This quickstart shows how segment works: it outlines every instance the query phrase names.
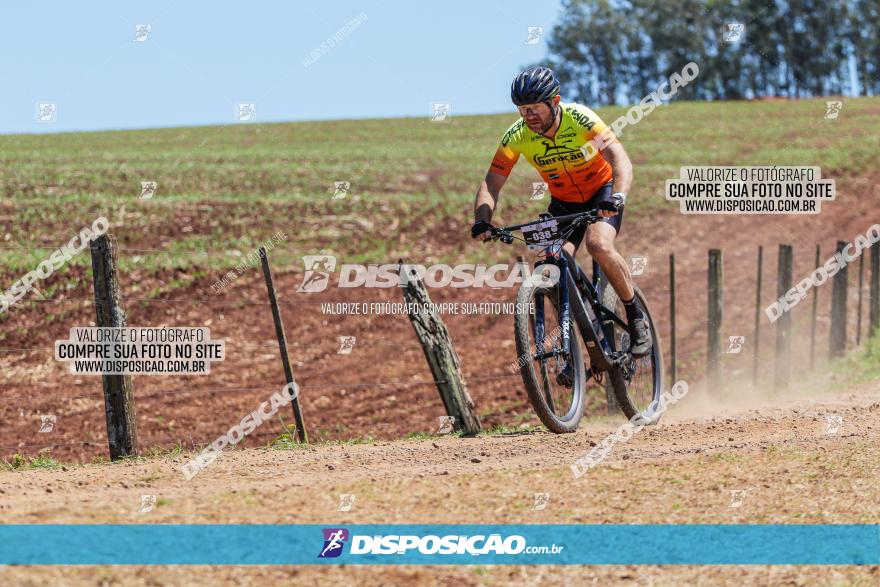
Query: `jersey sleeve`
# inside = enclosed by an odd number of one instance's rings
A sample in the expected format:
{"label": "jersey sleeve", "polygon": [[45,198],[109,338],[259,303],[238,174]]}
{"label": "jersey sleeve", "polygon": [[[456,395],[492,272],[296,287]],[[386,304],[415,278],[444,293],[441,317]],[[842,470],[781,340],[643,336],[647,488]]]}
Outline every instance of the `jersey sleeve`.
{"label": "jersey sleeve", "polygon": [[507,177],[511,172],[520,155],[518,151],[502,145],[499,145],[494,156],[490,167],[490,171]]}
{"label": "jersey sleeve", "polygon": [[594,140],[599,146],[599,151],[603,150],[608,146],[613,143],[619,142],[616,136],[613,132],[596,113],[589,108],[580,104],[575,104],[574,109],[576,114],[575,118],[580,124],[582,129],[584,141],[587,142]]}
{"label": "jersey sleeve", "polygon": [[491,163],[490,167],[490,171],[507,177],[511,172],[519,157],[521,152],[518,142],[518,132],[522,125],[519,121],[509,129],[502,138]]}

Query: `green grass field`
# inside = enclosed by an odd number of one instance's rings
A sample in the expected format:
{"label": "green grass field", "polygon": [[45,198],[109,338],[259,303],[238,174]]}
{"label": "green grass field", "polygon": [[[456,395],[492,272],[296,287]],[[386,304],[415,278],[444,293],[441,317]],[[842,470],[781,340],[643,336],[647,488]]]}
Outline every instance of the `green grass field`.
{"label": "green grass field", "polygon": [[[0,235],[0,262],[7,277],[27,271],[99,214],[107,216],[122,246],[164,249],[168,254],[145,254],[141,259],[121,258],[123,268],[134,265],[147,270],[196,266],[221,270],[236,265],[236,251],[246,254],[281,229],[290,239],[278,252],[281,262],[299,263],[299,255],[331,251],[348,262],[390,262],[403,255],[430,261],[492,261],[507,254],[464,246],[474,194],[502,134],[516,116],[512,114],[457,117],[441,124],[420,118],[241,125],[111,132],[0,136],[0,181],[4,196],[4,234]],[[873,169],[880,152],[880,98],[846,99],[838,120],[824,120],[825,100],[709,103],[676,103],[659,108],[637,125],[626,128],[621,138],[635,164],[636,179],[629,208],[643,212],[670,206],[662,197],[664,179],[677,176],[679,166],[708,164],[745,165],[820,165],[826,177],[859,176]],[[510,222],[527,220],[546,207],[546,201],[529,201],[530,183],[539,177],[522,159],[507,185],[498,218]],[[351,181],[351,191],[345,199],[332,200],[334,181]],[[140,200],[140,181],[156,181],[159,187],[153,199]],[[623,107],[597,109],[608,124],[626,111]],[[87,264],[88,255],[80,255],[73,263]]]}

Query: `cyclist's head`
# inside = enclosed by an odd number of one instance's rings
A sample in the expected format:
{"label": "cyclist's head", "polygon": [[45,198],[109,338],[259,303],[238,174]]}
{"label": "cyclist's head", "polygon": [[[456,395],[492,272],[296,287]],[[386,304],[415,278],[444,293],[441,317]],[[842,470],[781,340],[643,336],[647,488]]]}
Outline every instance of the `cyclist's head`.
{"label": "cyclist's head", "polygon": [[532,130],[540,132],[545,132],[553,125],[558,111],[556,107],[560,100],[560,83],[552,70],[545,67],[534,67],[520,73],[513,81],[511,88],[511,99],[518,108],[523,118]]}

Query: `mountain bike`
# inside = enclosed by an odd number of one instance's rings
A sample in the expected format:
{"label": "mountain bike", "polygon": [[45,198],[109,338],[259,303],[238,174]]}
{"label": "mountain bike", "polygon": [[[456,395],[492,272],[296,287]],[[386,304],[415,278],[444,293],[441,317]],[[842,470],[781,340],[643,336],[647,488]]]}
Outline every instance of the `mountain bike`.
{"label": "mountain bike", "polygon": [[[517,296],[515,320],[515,338],[520,370],[530,402],[544,425],[555,433],[575,432],[584,413],[587,385],[591,378],[615,401],[628,419],[638,418],[645,425],[657,423],[661,413],[659,400],[662,383],[662,356],[659,338],[644,296],[638,287],[634,286],[636,300],[646,318],[653,345],[646,357],[635,358],[629,353],[630,339],[624,306],[594,260],[592,279],[588,279],[576,262],[562,247],[566,238],[579,227],[598,222],[601,218],[595,210],[580,213],[555,217],[545,213],[533,222],[493,229],[487,241],[498,240],[509,245],[519,239],[538,257],[530,276],[523,281]],[[522,238],[515,236],[513,232],[521,232]]]}

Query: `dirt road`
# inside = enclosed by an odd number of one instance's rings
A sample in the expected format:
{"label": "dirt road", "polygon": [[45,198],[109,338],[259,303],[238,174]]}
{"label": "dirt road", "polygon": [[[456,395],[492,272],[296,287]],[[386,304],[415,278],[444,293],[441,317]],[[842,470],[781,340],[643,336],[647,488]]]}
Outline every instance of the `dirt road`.
{"label": "dirt road", "polygon": [[[441,437],[366,444],[334,444],[294,450],[247,449],[226,454],[189,482],[176,470],[188,455],[101,465],[66,466],[62,469],[0,473],[0,515],[6,523],[318,523],[335,525],[373,523],[878,523],[880,516],[880,381],[841,392],[775,394],[771,400],[730,393],[727,402],[719,402],[694,389],[656,427],[640,432],[628,443],[617,445],[606,460],[582,478],[575,479],[568,466],[623,422],[621,417],[588,421],[576,434],[559,436],[536,431],[474,438]],[[133,567],[5,568],[1,573],[14,583],[169,585],[281,579],[296,584],[343,580],[357,584],[466,584],[540,583],[657,585],[672,584],[878,584],[880,567],[516,567],[510,566],[365,568],[175,567]],[[157,496],[154,510],[139,514],[143,494]],[[340,494],[354,495],[351,511],[339,512]],[[544,509],[534,507],[538,493],[550,494]]]}

